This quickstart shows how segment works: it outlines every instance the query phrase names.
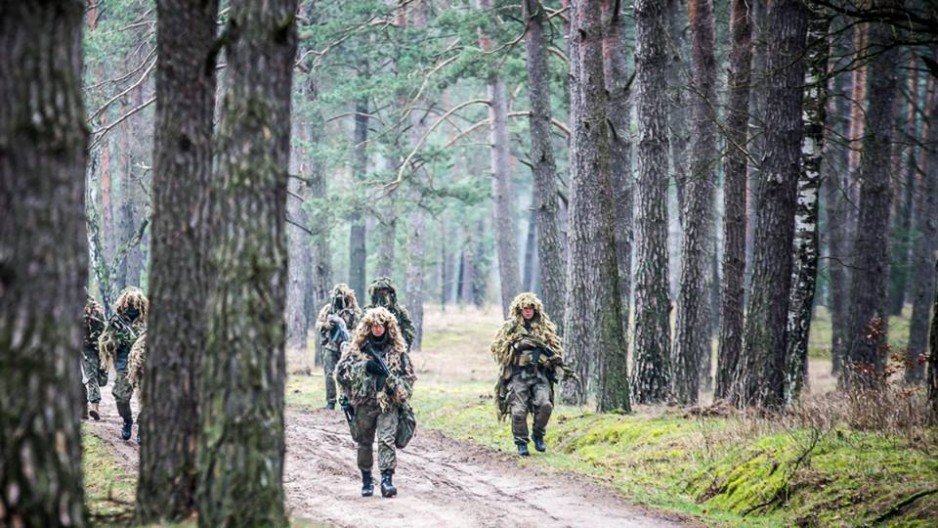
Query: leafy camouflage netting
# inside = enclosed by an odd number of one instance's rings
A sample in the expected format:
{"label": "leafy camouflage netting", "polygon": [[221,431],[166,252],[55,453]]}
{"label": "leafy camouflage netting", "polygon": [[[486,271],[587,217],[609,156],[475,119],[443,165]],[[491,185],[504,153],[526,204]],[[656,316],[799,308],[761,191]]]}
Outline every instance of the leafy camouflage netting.
{"label": "leafy camouflage netting", "polygon": [[92,298],[88,296],[84,309],[85,338],[84,345],[84,349],[93,351],[97,349],[99,338],[104,329],[105,323],[105,316],[102,306]]}
{"label": "leafy camouflage netting", "polygon": [[[142,291],[135,287],[128,287],[121,292],[115,304],[115,314],[108,322],[98,341],[98,345],[102,362],[109,368],[114,367],[120,349],[128,351],[138,336],[145,328],[148,310],[148,301]],[[133,309],[140,314],[131,323],[128,314]]]}
{"label": "leafy camouflage netting", "polygon": [[348,326],[347,330],[351,333],[355,330],[354,326],[362,315],[362,311],[357,302],[355,292],[346,283],[339,283],[333,289],[330,296],[329,302],[323,306],[318,315],[317,320],[316,327],[319,332],[331,329],[331,323],[328,322],[329,315],[336,314],[343,318]]}
{"label": "leafy camouflage netting", "polygon": [[147,357],[146,336],[145,330],[134,343],[130,351],[128,365],[128,381],[134,386],[137,391],[138,397],[143,404],[143,398],[142,385]]}
{"label": "leafy camouflage netting", "polygon": [[[369,287],[368,291],[371,302],[364,310],[377,307],[382,307],[386,308],[393,314],[397,321],[405,341],[409,347],[413,342],[417,334],[409,313],[406,308],[397,302],[396,288],[390,278],[386,277],[379,277],[373,281]],[[382,299],[378,292],[383,289],[388,290],[387,299]]]}

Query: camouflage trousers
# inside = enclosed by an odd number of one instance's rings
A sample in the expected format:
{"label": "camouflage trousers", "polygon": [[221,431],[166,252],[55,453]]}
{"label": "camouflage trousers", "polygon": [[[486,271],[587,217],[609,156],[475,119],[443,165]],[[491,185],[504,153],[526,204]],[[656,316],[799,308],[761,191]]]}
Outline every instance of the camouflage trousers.
{"label": "camouflage trousers", "polygon": [[326,395],[327,403],[334,404],[337,398],[337,391],[334,376],[335,368],[339,359],[339,352],[325,347],[322,347],[322,356],[323,370],[325,379]]}
{"label": "camouflage trousers", "polygon": [[358,444],[357,451],[357,462],[360,470],[371,470],[373,466],[373,444],[377,436],[378,448],[379,469],[383,471],[387,469],[394,470],[396,466],[396,450],[395,441],[398,425],[398,408],[394,405],[386,412],[381,412],[379,405],[375,404],[363,405],[355,408],[355,415],[353,421],[354,438]]}
{"label": "camouflage trousers", "polygon": [[108,379],[108,373],[106,369],[100,369],[100,363],[99,356],[97,351],[85,351],[82,356],[81,370],[82,372],[82,381],[87,397],[88,403],[98,403],[101,399],[100,387],[107,385]]}
{"label": "camouflage trousers", "polygon": [[115,381],[112,389],[112,393],[118,405],[125,404],[129,404],[133,395],[134,387],[127,378],[127,370],[122,371],[117,371]]}
{"label": "camouflage trousers", "polygon": [[512,432],[515,442],[524,443],[529,442],[527,417],[529,411],[533,413],[533,435],[542,438],[544,434],[554,406],[551,401],[551,388],[550,383],[541,373],[528,377],[519,372],[513,375],[508,387],[508,400],[512,422]]}

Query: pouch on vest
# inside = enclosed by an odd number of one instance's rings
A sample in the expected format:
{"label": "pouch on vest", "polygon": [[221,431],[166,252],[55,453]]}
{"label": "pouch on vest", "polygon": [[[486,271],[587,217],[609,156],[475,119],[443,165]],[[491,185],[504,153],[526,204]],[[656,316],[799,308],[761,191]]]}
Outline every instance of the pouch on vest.
{"label": "pouch on vest", "polygon": [[417,426],[415,414],[410,405],[404,403],[400,405],[398,413],[398,424],[395,439],[395,446],[398,448],[405,448],[414,436]]}

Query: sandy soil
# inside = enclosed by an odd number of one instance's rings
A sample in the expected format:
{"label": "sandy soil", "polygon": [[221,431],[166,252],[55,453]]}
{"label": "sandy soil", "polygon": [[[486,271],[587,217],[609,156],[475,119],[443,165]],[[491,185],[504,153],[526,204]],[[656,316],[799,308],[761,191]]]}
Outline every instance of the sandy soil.
{"label": "sandy soil", "polygon": [[[586,479],[555,472],[546,473],[517,458],[448,438],[437,432],[420,429],[407,449],[399,451],[395,482],[400,494],[394,499],[382,499],[377,489],[374,498],[360,497],[360,475],[355,463],[354,445],[341,412],[320,411],[310,412],[289,412],[287,416],[287,459],[284,479],[290,513],[293,517],[336,526],[360,528],[377,527],[449,528],[472,527],[645,527],[662,528],[691,525],[686,522],[628,504],[616,493]],[[125,442],[118,437],[119,421],[110,391],[106,391],[102,405],[102,421],[86,422],[89,431],[107,444],[129,471],[135,471],[137,464],[137,443],[133,440]]]}

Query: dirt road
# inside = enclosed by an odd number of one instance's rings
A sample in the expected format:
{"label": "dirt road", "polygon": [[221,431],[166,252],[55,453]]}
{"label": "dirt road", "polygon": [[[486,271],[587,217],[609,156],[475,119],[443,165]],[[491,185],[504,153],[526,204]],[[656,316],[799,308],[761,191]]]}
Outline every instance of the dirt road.
{"label": "dirt road", "polygon": [[[421,429],[407,449],[399,451],[398,472],[394,477],[400,495],[393,499],[360,497],[360,475],[355,465],[354,446],[341,413],[324,411],[289,412],[287,416],[287,460],[284,480],[291,516],[336,526],[360,528],[379,527],[447,528],[508,527],[638,527],[667,528],[688,525],[627,504],[620,498],[585,479],[555,473],[547,475],[526,462],[494,451],[450,439],[437,432]],[[106,442],[129,471],[136,471],[138,445],[118,439],[119,420],[108,390],[102,405],[102,422],[88,422],[88,430]]]}

